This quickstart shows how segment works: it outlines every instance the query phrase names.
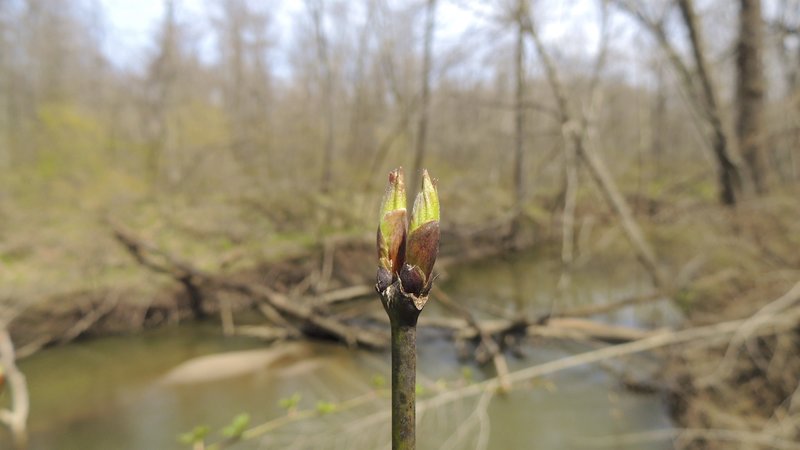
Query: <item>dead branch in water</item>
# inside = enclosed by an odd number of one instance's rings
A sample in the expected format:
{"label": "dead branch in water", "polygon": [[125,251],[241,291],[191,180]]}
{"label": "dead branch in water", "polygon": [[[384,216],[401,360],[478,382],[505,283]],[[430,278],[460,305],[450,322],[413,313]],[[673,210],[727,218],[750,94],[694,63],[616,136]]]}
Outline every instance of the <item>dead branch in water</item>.
{"label": "dead branch in water", "polygon": [[16,366],[16,358],[13,343],[7,329],[4,324],[0,326],[0,379],[6,381],[11,394],[11,409],[0,409],[0,422],[7,426],[11,432],[15,450],[25,450],[28,445],[27,422],[30,406],[27,384],[25,377]]}
{"label": "dead branch in water", "polygon": [[508,365],[502,350],[492,335],[487,332],[475,318],[473,314],[466,308],[454,301],[438,287],[434,287],[433,292],[435,299],[449,308],[455,311],[464,318],[471,328],[473,328],[480,338],[481,343],[492,360],[498,374],[502,392],[508,392],[511,388],[511,384],[508,378]]}
{"label": "dead branch in water", "polygon": [[[630,306],[632,306],[664,298],[663,293],[655,292],[645,294],[632,296],[608,303],[594,304],[554,313],[548,317],[570,317],[574,318],[579,317],[586,317],[608,313]],[[539,320],[542,321],[548,320],[547,316]]]}
{"label": "dead branch in water", "polygon": [[58,344],[65,344],[77,338],[91,328],[95,324],[115,309],[119,301],[116,297],[110,300],[103,300],[98,306],[94,307],[71,327],[65,334],[58,339]]}
{"label": "dead branch in water", "polygon": [[148,242],[137,236],[120,224],[110,223],[115,237],[142,265],[159,273],[167,274],[184,285],[188,283],[194,286],[207,286],[221,290],[239,293],[251,299],[270,317],[279,325],[296,322],[306,326],[297,327],[305,334],[312,334],[320,331],[350,345],[356,345],[372,348],[382,348],[386,346],[387,339],[384,335],[343,323],[336,319],[316,313],[312,307],[294,302],[287,296],[264,285],[230,280],[201,270]]}
{"label": "dead branch in water", "polygon": [[[566,357],[509,373],[509,378],[512,383],[521,383],[562,371],[621,357],[632,355],[665,347],[690,343],[708,346],[714,345],[729,339],[742,327],[748,325],[749,319],[742,319],[670,332],[666,331],[654,334],[648,337]],[[800,315],[800,307],[795,305],[789,308],[771,310],[756,321],[750,323],[753,336],[776,335],[796,328]],[[462,399],[479,395],[487,391],[494,391],[500,388],[502,382],[496,377],[482,382],[443,392],[418,403],[417,408],[419,415],[428,410],[435,409]],[[358,421],[348,432],[356,432],[387,420],[388,412],[382,411]]]}
{"label": "dead branch in water", "polygon": [[524,319],[510,320],[505,319],[477,321],[473,324],[463,319],[454,319],[438,317],[420,318],[420,327],[438,328],[451,331],[457,339],[480,339],[482,334],[488,336],[495,336],[494,341],[502,341],[505,336],[509,335],[518,334],[535,337],[581,341],[596,341],[612,343],[630,342],[663,333],[663,330],[646,330],[623,326],[610,325],[574,318],[554,318],[543,324],[534,323]]}

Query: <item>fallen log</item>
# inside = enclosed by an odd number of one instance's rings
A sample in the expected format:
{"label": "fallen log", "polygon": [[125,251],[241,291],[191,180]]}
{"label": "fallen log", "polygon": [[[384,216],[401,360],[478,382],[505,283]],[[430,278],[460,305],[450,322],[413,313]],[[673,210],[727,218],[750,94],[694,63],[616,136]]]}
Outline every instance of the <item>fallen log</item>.
{"label": "fallen log", "polygon": [[140,238],[122,225],[109,219],[107,223],[111,226],[114,236],[140,264],[155,272],[168,275],[183,285],[188,295],[192,312],[196,318],[202,318],[206,316],[203,306],[202,289],[197,285],[200,279],[204,278],[202,273],[190,264],[175,257],[162,250],[155,245]]}
{"label": "fallen log", "polygon": [[[258,299],[266,302],[281,314],[293,319],[315,326],[320,330],[329,334],[350,346],[358,345],[370,348],[385,348],[387,344],[387,339],[385,335],[362,329],[339,321],[330,317],[326,317],[314,312],[314,309],[308,306],[292,302],[288,297],[266,286],[214,278],[212,284],[223,289],[235,291],[254,299]],[[309,334],[314,331],[306,328],[304,333]]]}
{"label": "fallen log", "polygon": [[554,313],[550,315],[542,317],[540,321],[552,320],[552,318],[581,317],[587,317],[596,315],[609,313],[626,307],[640,304],[660,299],[665,297],[661,292],[651,292],[646,294],[632,296],[608,303],[594,304]]}
{"label": "fallen log", "polygon": [[264,341],[279,341],[297,337],[290,333],[287,329],[283,328],[266,326],[249,326],[245,325],[243,326],[236,327],[234,334],[240,336],[254,337]]}
{"label": "fallen log", "polygon": [[340,303],[374,296],[375,292],[374,286],[362,285],[356,285],[340,289],[324,292],[314,297],[313,302],[315,307],[325,306],[329,306]]}
{"label": "fallen log", "polygon": [[[499,319],[477,321],[478,326],[485,334],[501,337],[510,334],[520,333],[530,337],[536,337],[566,339],[582,341],[596,341],[608,343],[624,343],[646,338],[666,332],[665,329],[648,330],[624,326],[605,324],[583,319],[554,319],[544,324],[532,323],[524,319],[516,320]],[[478,339],[482,336],[471,323],[464,319],[440,317],[420,317],[419,326],[446,330],[452,332],[456,339]]]}
{"label": "fallen log", "polygon": [[100,302],[97,306],[93,307],[90,312],[86,314],[79,320],[62,336],[58,340],[58,344],[62,345],[76,339],[88,330],[96,323],[108,314],[111,313],[118,303],[118,298],[113,298],[113,299]]}
{"label": "fallen log", "polygon": [[[319,314],[310,306],[291,301],[289,297],[264,285],[232,280],[208,273],[144,240],[120,224],[109,221],[116,239],[144,266],[156,272],[168,275],[177,281],[185,285],[189,284],[197,289],[198,295],[202,292],[198,286],[239,293],[251,299],[279,324],[295,321],[305,325],[297,328],[305,335],[321,334],[328,335],[351,346],[361,346],[369,348],[384,348],[388,340],[385,335],[344,323],[336,319]],[[195,305],[201,309],[203,305]]]}
{"label": "fallen log", "polygon": [[[549,320],[546,326],[538,325],[531,325],[527,327],[526,331],[529,336],[554,337],[563,337],[570,336],[575,339],[600,341],[610,343],[623,343],[646,338],[663,332],[666,330],[645,330],[637,328],[607,324],[575,318],[555,318]],[[560,336],[559,333],[565,333]]]}

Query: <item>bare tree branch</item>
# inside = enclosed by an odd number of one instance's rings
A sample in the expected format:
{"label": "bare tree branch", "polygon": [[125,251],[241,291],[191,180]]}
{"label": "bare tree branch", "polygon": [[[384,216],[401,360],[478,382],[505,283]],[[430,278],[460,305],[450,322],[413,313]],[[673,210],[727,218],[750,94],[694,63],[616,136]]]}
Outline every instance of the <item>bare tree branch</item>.
{"label": "bare tree branch", "polygon": [[0,328],[0,379],[4,375],[11,393],[11,409],[0,409],[0,422],[7,426],[11,432],[14,444],[15,450],[24,450],[28,447],[27,422],[30,406],[27,384],[25,377],[16,366],[16,358],[13,343],[6,327],[3,324]]}
{"label": "bare tree branch", "polygon": [[[653,251],[635,220],[626,202],[619,191],[610,173],[601,158],[594,150],[590,140],[586,138],[585,133],[573,133],[573,141],[577,154],[587,165],[593,177],[600,187],[605,198],[620,218],[623,228],[639,259],[647,270],[657,288],[664,290],[669,290],[667,281]],[[559,108],[562,127],[570,128],[576,125],[569,125],[573,120],[569,111],[566,95],[554,63],[546,50],[529,15],[525,22],[525,27],[532,39],[545,69],[547,79]]]}

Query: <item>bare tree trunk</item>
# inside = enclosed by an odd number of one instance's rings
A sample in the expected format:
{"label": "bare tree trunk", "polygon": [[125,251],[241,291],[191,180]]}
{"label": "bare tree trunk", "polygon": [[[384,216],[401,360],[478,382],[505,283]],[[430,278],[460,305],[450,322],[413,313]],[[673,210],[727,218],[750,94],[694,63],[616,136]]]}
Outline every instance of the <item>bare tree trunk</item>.
{"label": "bare tree trunk", "polygon": [[374,14],[374,2],[369,1],[366,6],[366,21],[359,32],[358,45],[355,56],[356,62],[353,84],[354,95],[352,100],[347,148],[351,158],[357,159],[366,157],[365,151],[372,145],[364,138],[373,123],[369,123],[369,116],[371,112],[367,106],[368,90],[366,76],[366,69],[370,40],[369,35]]}
{"label": "bare tree trunk", "polygon": [[591,146],[586,144],[592,139],[583,139],[584,144],[579,149],[579,154],[587,164],[593,177],[597,182],[608,202],[619,216],[626,235],[636,250],[638,258],[648,271],[656,287],[667,294],[670,288],[653,251],[635,220],[626,201],[618,189],[604,162]]}
{"label": "bare tree trunk", "polygon": [[767,189],[763,140],[764,138],[763,117],[765,81],[762,59],[763,30],[760,0],[740,0],[740,12],[739,17],[740,25],[736,64],[737,64],[737,108],[736,131],[741,153],[748,167],[756,192],[760,194],[765,193]]}
{"label": "bare tree trunk", "polygon": [[169,113],[172,106],[177,75],[178,42],[178,33],[175,12],[175,5],[173,0],[165,0],[164,5],[165,10],[160,32],[159,53],[151,65],[147,85],[151,87],[147,99],[147,117],[149,145],[146,164],[151,185],[154,195],[164,185],[164,181],[170,181],[177,178],[177,169],[169,166],[174,158],[174,132],[170,130]]}
{"label": "bare tree trunk", "polygon": [[11,96],[11,62],[9,56],[9,50],[11,46],[6,37],[7,32],[6,30],[9,26],[6,22],[6,10],[7,5],[5,0],[0,0],[0,170],[6,169],[10,166],[11,154]]}
{"label": "bare tree trunk", "polygon": [[217,33],[218,47],[220,55],[219,68],[223,75],[223,89],[226,115],[230,131],[230,139],[229,150],[232,158],[240,172],[249,178],[248,183],[259,184],[263,190],[268,189],[265,183],[271,179],[266,173],[269,168],[267,155],[268,147],[264,141],[264,129],[269,127],[268,106],[269,77],[264,60],[269,43],[266,37],[270,29],[270,16],[261,9],[257,9],[245,0],[221,0],[218,6],[219,14],[213,18]]}
{"label": "bare tree trunk", "polygon": [[[794,74],[791,84],[791,96],[795,110],[794,111],[795,116],[799,122],[800,120],[800,46],[798,46],[796,50],[797,52],[796,57],[799,65],[794,69]],[[794,162],[793,169],[794,182],[800,181],[800,126],[795,126],[795,142],[792,147],[791,154],[792,161]],[[794,34],[797,39],[800,39],[800,26],[794,30]]]}
{"label": "bare tree trunk", "polygon": [[12,141],[11,138],[11,93],[8,70],[3,57],[8,54],[0,41],[0,170],[4,170],[9,168],[11,164]]}
{"label": "bare tree trunk", "polygon": [[428,0],[426,10],[426,16],[424,40],[424,49],[422,73],[421,80],[422,84],[421,89],[421,98],[419,119],[415,153],[412,176],[412,182],[411,186],[415,188],[419,186],[421,173],[423,167],[426,150],[427,131],[429,123],[430,95],[430,77],[432,61],[432,47],[435,29],[435,17],[437,0]]}
{"label": "bare tree trunk", "polygon": [[246,118],[244,112],[245,95],[244,78],[244,50],[243,33],[241,21],[242,17],[241,4],[235,4],[229,1],[225,4],[224,8],[229,15],[227,27],[228,41],[230,55],[228,60],[227,69],[231,71],[227,93],[227,98],[230,116],[233,120],[231,124],[232,135],[231,150],[233,158],[239,165],[243,172],[247,173],[253,162],[241,157],[246,153],[245,148],[250,145],[245,129]]}
{"label": "bare tree trunk", "polygon": [[[579,160],[578,156],[587,136],[590,119],[585,112],[579,128],[577,123],[569,118],[568,107],[564,94],[561,94],[559,104],[562,110],[561,133],[564,144],[565,194],[565,200],[562,218],[562,268],[558,286],[565,294],[571,282],[571,277],[574,261],[575,223],[575,213],[577,201]],[[590,81],[588,97],[591,105],[586,109],[592,109],[591,106],[595,101],[601,73],[606,60],[608,37],[608,10],[605,0],[601,0],[600,5],[602,9],[601,39],[598,54]],[[538,49],[542,54],[545,50],[537,35],[533,35]],[[555,67],[547,72],[555,77]],[[560,89],[560,83],[551,83],[556,87]],[[548,66],[552,64],[548,57]]]}
{"label": "bare tree trunk", "polygon": [[[597,183],[612,209],[616,212],[620,219],[624,231],[639,259],[651,276],[655,286],[663,292],[669,292],[667,281],[653,251],[635,220],[624,198],[621,194],[601,157],[596,153],[591,145],[591,138],[586,136],[590,127],[585,126],[582,131],[572,133],[577,156],[586,163],[591,174]],[[525,22],[525,28],[532,38],[545,70],[546,77],[556,99],[562,127],[568,125],[571,121],[565,93],[557,72],[555,65],[546,50],[529,16]]]}
{"label": "bare tree trunk", "polygon": [[515,70],[516,84],[514,108],[515,120],[514,155],[513,181],[514,185],[514,233],[518,232],[519,222],[523,213],[524,189],[523,169],[524,159],[524,140],[525,108],[524,102],[525,92],[525,64],[524,19],[528,13],[527,0],[519,0],[517,7],[517,38],[515,48]]}
{"label": "bare tree trunk", "polygon": [[323,20],[324,16],[323,5],[321,1],[306,0],[307,6],[312,17],[315,35],[317,54],[322,69],[321,84],[323,101],[325,129],[325,143],[323,148],[322,167],[321,190],[324,194],[329,192],[332,181],[332,169],[334,146],[334,125],[335,117],[333,93],[333,71],[330,59],[327,37],[325,33]]}
{"label": "bare tree trunk", "polygon": [[715,86],[712,81],[707,62],[700,28],[697,19],[692,0],[679,0],[678,2],[683,20],[689,34],[692,51],[695,61],[696,71],[702,90],[705,107],[705,113],[712,129],[711,137],[712,141],[712,146],[717,162],[720,187],[720,200],[727,205],[734,205],[742,189],[742,179],[738,169],[731,156],[728,141],[723,126]]}
{"label": "bare tree trunk", "polygon": [[566,290],[571,283],[571,277],[574,259],[574,250],[575,212],[577,200],[578,176],[578,164],[576,148],[581,137],[577,134],[581,132],[575,129],[575,124],[570,122],[562,125],[561,129],[564,148],[565,185],[565,199],[562,217],[562,250],[561,255],[562,269],[558,285],[560,289]]}
{"label": "bare tree trunk", "polygon": [[669,39],[664,25],[665,19],[650,19],[639,9],[624,0],[614,0],[615,4],[630,14],[652,33],[677,73],[685,91],[688,102],[701,114],[709,129],[709,139],[716,163],[721,203],[731,206],[735,204],[742,190],[742,178],[738,168],[731,154],[722,121],[715,88],[708,67],[699,27],[692,0],[678,0],[682,18],[689,34],[695,68],[691,69],[684,61]]}
{"label": "bare tree trunk", "polygon": [[778,21],[772,25],[778,30],[779,36],[778,42],[779,60],[782,66],[786,85],[786,98],[790,100],[787,105],[789,109],[788,120],[789,125],[794,131],[787,140],[785,160],[789,160],[777,170],[783,169],[788,172],[787,177],[796,183],[800,178],[800,128],[797,124],[800,120],[800,80],[800,46],[794,47],[790,41],[800,39],[800,26],[794,26],[789,23],[793,16],[792,11],[796,8],[797,2],[791,2],[783,0],[777,13]]}
{"label": "bare tree trunk", "polygon": [[657,177],[661,172],[661,166],[664,149],[664,135],[665,123],[667,115],[667,100],[663,67],[660,63],[657,70],[658,80],[656,95],[652,110],[651,121],[651,150],[653,158],[653,178]]}

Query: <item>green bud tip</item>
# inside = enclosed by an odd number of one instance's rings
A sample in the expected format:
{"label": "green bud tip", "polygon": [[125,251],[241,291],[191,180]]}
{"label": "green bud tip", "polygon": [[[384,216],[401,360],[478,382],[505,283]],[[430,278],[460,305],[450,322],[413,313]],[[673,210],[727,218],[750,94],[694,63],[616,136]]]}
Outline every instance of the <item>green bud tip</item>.
{"label": "green bud tip", "polygon": [[426,296],[432,285],[432,270],[438,254],[440,233],[439,228],[440,210],[436,182],[432,181],[427,171],[423,171],[422,187],[415,200],[406,246],[406,263],[399,275],[404,291],[419,296]]}
{"label": "green bud tip", "polygon": [[390,172],[387,187],[382,202],[380,212],[380,223],[378,228],[377,241],[379,261],[379,265],[393,276],[399,271],[405,260],[405,254],[407,218],[405,188],[402,167]]}
{"label": "green bud tip", "polygon": [[[400,167],[389,172],[388,182],[384,196],[382,200],[379,219],[382,227],[386,225],[386,215],[398,210],[406,211],[406,196],[403,169]],[[389,236],[389,229],[381,229],[385,236]]]}
{"label": "green bud tip", "polygon": [[415,200],[413,207],[409,232],[412,232],[427,222],[436,221],[440,221],[440,211],[438,193],[436,183],[430,177],[427,170],[423,170],[422,187]]}

